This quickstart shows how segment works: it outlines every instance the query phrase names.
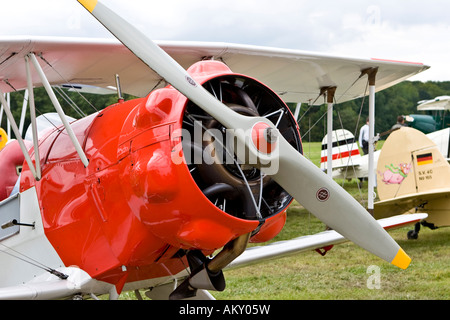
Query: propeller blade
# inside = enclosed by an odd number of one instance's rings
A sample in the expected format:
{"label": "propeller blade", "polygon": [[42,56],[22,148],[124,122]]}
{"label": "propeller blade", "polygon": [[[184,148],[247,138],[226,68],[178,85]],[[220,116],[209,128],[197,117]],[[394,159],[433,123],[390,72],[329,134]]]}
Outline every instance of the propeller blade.
{"label": "propeller blade", "polygon": [[309,160],[302,156],[289,144],[285,140],[280,139],[278,172],[271,176],[303,206],[323,222],[359,246],[400,268],[406,269],[411,260],[403,250],[369,213],[353,197]]}
{"label": "propeller blade", "polygon": [[97,0],[77,0],[120,41],[153,70],[189,99],[229,129],[236,129],[235,135],[239,144],[249,151],[250,155],[260,163],[271,164],[261,169],[269,175],[301,204],[326,224],[334,229],[345,237],[368,251],[397,266],[404,269],[408,266],[411,260],[389,235],[358,202],[329,177],[296,150],[279,134],[275,148],[268,153],[260,152],[255,144],[253,133],[259,134],[268,128],[276,128],[269,120],[259,117],[246,117],[235,112],[219,101],[201,86],[197,84],[181,66],[145,35],[110,9]]}
{"label": "propeller blade", "polygon": [[163,50],[144,34],[129,23],[120,16],[97,0],[76,0],[80,3],[107,29],[120,41],[141,60],[175,88],[213,117],[217,119],[221,119],[221,123],[226,127],[243,127],[245,118],[235,112],[224,105],[200,85],[198,85],[182,67]]}

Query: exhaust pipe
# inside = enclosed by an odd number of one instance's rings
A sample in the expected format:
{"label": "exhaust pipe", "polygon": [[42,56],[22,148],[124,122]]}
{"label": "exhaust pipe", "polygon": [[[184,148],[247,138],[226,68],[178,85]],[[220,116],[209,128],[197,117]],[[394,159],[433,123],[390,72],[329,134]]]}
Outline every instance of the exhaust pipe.
{"label": "exhaust pipe", "polygon": [[230,263],[245,251],[246,248],[251,235],[251,233],[241,235],[241,236],[228,243],[224,247],[207,265],[208,269],[212,272],[216,272],[220,271],[226,267]]}
{"label": "exhaust pipe", "polygon": [[198,289],[206,290],[221,291],[225,290],[225,281],[222,270],[230,263],[241,254],[243,253],[247,246],[251,233],[247,233],[231,241],[211,260],[207,259],[200,251],[190,251],[187,256],[191,271],[191,275],[169,295],[169,300],[176,300],[188,298],[196,296]]}

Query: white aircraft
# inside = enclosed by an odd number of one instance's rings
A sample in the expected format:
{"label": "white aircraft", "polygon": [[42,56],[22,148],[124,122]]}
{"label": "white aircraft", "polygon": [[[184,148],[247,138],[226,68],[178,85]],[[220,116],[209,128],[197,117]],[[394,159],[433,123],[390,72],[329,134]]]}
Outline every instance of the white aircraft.
{"label": "white aircraft", "polygon": [[[446,113],[450,108],[450,96],[438,96],[433,99],[418,101],[417,111],[428,111],[434,113],[431,115],[410,115],[404,116],[406,125],[426,133],[428,137],[435,143],[442,154],[450,162],[450,128],[448,128]],[[369,169],[369,155],[361,155],[357,145],[353,143],[355,139],[354,135],[346,129],[340,129],[333,131],[332,136],[333,145],[332,154],[332,161],[331,165],[333,178],[338,179],[363,179],[368,177]],[[322,148],[320,168],[326,172],[328,165],[327,161],[327,148],[328,138],[326,134],[322,141]],[[374,166],[374,173],[376,177],[376,168],[380,150],[374,152],[373,156]],[[391,130],[373,137],[376,142],[380,137],[391,133]]]}
{"label": "white aircraft", "polygon": [[[213,298],[209,291],[226,288],[222,270],[349,240],[398,267],[405,269],[411,260],[384,229],[422,220],[426,214],[403,217],[378,222],[350,195],[302,155],[297,123],[283,101],[308,101],[325,92],[332,106],[332,95],[341,96],[340,101],[361,97],[369,79],[371,108],[374,109],[374,93],[429,68],[422,64],[370,59],[358,59],[291,50],[219,43],[161,42],[156,44],[100,1],[80,0],[81,4],[120,40],[15,37],[0,39],[0,96],[17,141],[6,145],[0,154],[0,167],[6,168],[12,182],[1,182],[0,189],[13,190],[11,183],[16,181],[17,193],[9,191],[0,204],[0,299],[54,299],[76,297],[96,297],[107,293],[114,300],[122,291],[146,289],[152,298]],[[81,83],[104,88],[118,87],[115,74],[120,74],[120,88],[140,98],[118,103],[73,122],[67,120],[50,84]],[[294,198],[335,231],[245,250],[248,242],[264,242],[274,237],[284,226],[287,208]],[[210,140],[199,142],[181,135],[182,129],[190,133],[202,119],[200,129],[232,130],[234,140],[250,156],[237,159],[223,142],[217,149],[231,156],[232,163],[187,162],[187,153],[193,150],[205,156]],[[3,92],[27,89],[30,95],[32,143],[22,139]],[[33,90],[36,86],[44,86],[61,120],[61,126],[38,137]],[[185,161],[176,162],[181,154]],[[23,165],[20,175],[16,168]]]}
{"label": "white aircraft", "polygon": [[[353,134],[349,131],[345,129],[338,129],[333,131],[332,132],[332,169],[335,170],[340,169],[342,170],[355,167],[359,168],[361,167],[362,157],[359,150],[357,142]],[[326,171],[328,166],[328,144],[327,146],[328,137],[326,134],[322,141],[320,168],[324,171]],[[336,175],[333,171],[333,177]]]}

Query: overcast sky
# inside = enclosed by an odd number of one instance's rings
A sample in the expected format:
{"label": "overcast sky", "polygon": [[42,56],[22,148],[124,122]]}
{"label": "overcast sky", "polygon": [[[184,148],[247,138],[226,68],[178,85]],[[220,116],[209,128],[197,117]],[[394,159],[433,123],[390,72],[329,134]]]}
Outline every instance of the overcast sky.
{"label": "overcast sky", "polygon": [[[450,11],[450,0],[376,0],[372,1],[360,0],[309,0],[228,0],[224,1],[208,0],[166,0],[160,1],[138,0],[103,0],[103,3],[118,11],[153,39],[158,40],[188,40],[228,42],[314,51],[365,58],[377,58],[419,62],[430,65],[431,69],[412,79],[442,81],[450,80],[450,64],[448,60],[450,45],[450,27],[448,15]],[[0,21],[0,35],[34,35],[57,36],[112,37],[76,0],[16,0],[14,1],[2,1],[2,17]]]}

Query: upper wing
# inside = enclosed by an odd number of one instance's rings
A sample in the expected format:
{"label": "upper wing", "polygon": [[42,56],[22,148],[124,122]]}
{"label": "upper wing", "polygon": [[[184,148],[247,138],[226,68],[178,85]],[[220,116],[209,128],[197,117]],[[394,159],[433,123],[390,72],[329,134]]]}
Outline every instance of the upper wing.
{"label": "upper wing", "polygon": [[[290,240],[276,242],[265,246],[250,247],[225,268],[228,269],[238,268],[272,259],[279,258],[310,250],[319,249],[331,245],[342,243],[348,240],[334,230],[329,230],[317,234],[304,236]],[[419,214],[412,214],[396,216],[384,219],[377,220],[384,229],[391,230],[411,224],[413,224],[427,217],[428,215],[424,213]]]}
{"label": "upper wing", "polygon": [[435,98],[430,100],[428,100],[420,101],[418,107],[417,105],[417,110],[421,111],[434,110],[446,110],[450,109],[450,96],[439,96]]}
{"label": "upper wing", "polygon": [[[364,69],[378,67],[377,80],[377,91],[390,86],[429,68],[421,63],[411,63],[372,59],[360,59],[328,55],[303,51],[243,45],[223,43],[181,42],[156,42],[186,69],[194,63],[203,59],[223,60],[235,72],[254,77],[269,86],[287,102],[306,102],[316,100],[322,87],[336,86],[336,101],[341,102],[359,97],[365,94],[366,80],[357,81]],[[138,96],[144,96],[157,86],[165,83],[117,40],[103,39],[32,37],[1,37],[0,42],[0,89],[7,92],[26,88],[26,77],[23,59],[26,54],[33,52],[43,57],[40,62],[50,83],[55,84],[72,83],[90,85],[101,87],[115,86],[115,74],[119,74],[123,91]],[[33,82],[37,87],[40,83],[38,76],[34,75]]]}

